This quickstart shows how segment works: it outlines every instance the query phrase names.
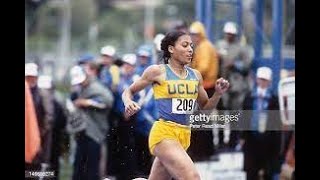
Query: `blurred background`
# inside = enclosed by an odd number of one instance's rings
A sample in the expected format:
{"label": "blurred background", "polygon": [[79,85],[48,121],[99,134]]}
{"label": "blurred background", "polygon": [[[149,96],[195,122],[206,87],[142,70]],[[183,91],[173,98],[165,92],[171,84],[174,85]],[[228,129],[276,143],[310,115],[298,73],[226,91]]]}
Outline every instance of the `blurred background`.
{"label": "blurred background", "polygon": [[[121,69],[121,65],[133,61],[123,58],[129,53],[136,55],[133,65],[137,68],[143,64],[138,57],[145,56],[150,59],[148,65],[161,62],[158,52],[159,38],[167,32],[174,29],[185,28],[187,32],[193,22],[198,21],[204,25],[208,40],[212,43],[218,54],[220,62],[220,69],[223,69],[223,48],[219,42],[225,38],[226,32],[224,28],[227,22],[232,22],[236,28],[237,46],[244,48],[249,64],[243,80],[248,82],[247,92],[253,91],[256,86],[255,81],[257,69],[263,66],[269,67],[272,71],[272,80],[270,88],[280,103],[279,109],[287,108],[281,99],[283,95],[288,102],[288,90],[282,92],[280,85],[293,82],[288,80],[282,83],[282,79],[295,76],[295,0],[25,0],[25,63],[34,63],[38,66],[36,76],[50,76],[50,82],[54,88],[53,93],[66,117],[62,126],[59,126],[63,137],[49,147],[62,146],[58,156],[60,168],[59,178],[63,180],[72,179],[73,167],[76,150],[76,141],[73,134],[67,131],[66,127],[68,123],[69,111],[66,104],[74,89],[70,82],[70,69],[76,65],[80,65],[81,60],[86,61],[90,59],[98,64],[97,71],[99,81],[103,82],[101,74],[104,65],[101,60],[104,55],[102,49],[107,46],[112,47],[115,52],[111,53],[113,59],[112,63]],[[216,145],[213,153],[197,163],[204,179],[227,179],[231,176],[234,180],[243,178],[243,151],[238,149],[233,151],[222,149]],[[111,138],[113,130],[117,129],[117,125],[109,123],[109,130],[107,136],[108,141],[106,146],[112,147],[112,141],[118,141]],[[281,146],[289,146],[294,133],[282,134]],[[116,170],[109,169],[101,173],[101,177],[117,178]],[[118,101],[116,93],[121,94],[118,86],[115,91],[112,86],[104,85],[110,90],[114,97],[114,101]],[[219,172],[214,178],[206,171],[209,167],[214,171],[224,171],[225,175],[220,177]],[[240,161],[239,166],[228,163],[232,157]],[[221,155],[222,170],[217,163],[214,157]],[[288,150],[283,150],[281,164],[286,164],[284,156]],[[102,158],[107,159],[109,150],[101,154]],[[231,109],[228,105],[226,99],[224,109]],[[106,165],[101,165],[100,169],[107,169]],[[142,50],[146,50],[147,54],[143,55]],[[239,105],[244,102],[244,97],[240,101]],[[135,73],[141,75],[141,69]],[[142,177],[148,174],[140,172]],[[226,151],[228,156],[223,156]],[[280,178],[279,173],[275,178]],[[291,99],[290,104],[295,103]],[[228,174],[224,170],[229,169]],[[109,119],[114,117],[110,114]],[[141,119],[149,119],[145,117]]]}
{"label": "blurred background", "polygon": [[[25,44],[26,60],[31,60],[36,59],[39,63],[48,65],[47,73],[55,72],[55,78],[62,78],[66,67],[72,63],[83,51],[89,51],[96,54],[100,48],[107,43],[119,48],[119,53],[135,50],[140,44],[152,40],[156,33],[164,33],[175,25],[179,21],[184,21],[190,24],[193,20],[197,19],[205,21],[209,32],[210,39],[214,42],[223,37],[222,28],[224,23],[228,20],[236,21],[239,25],[247,43],[253,46],[254,44],[256,35],[261,36],[263,48],[262,56],[267,57],[271,57],[272,53],[273,37],[277,35],[272,33],[276,25],[281,29],[278,35],[281,36],[281,45],[283,60],[287,57],[294,58],[295,32],[295,0],[285,0],[281,1],[281,13],[273,16],[274,6],[272,1],[265,1],[245,0],[241,1],[233,0],[210,0],[210,7],[206,6],[198,7],[207,1],[160,0],[156,1],[134,0],[76,0],[25,0]],[[259,7],[257,3],[261,3],[261,9],[258,10]],[[262,19],[258,22],[259,14]],[[255,30],[255,23],[259,23],[258,25]]]}

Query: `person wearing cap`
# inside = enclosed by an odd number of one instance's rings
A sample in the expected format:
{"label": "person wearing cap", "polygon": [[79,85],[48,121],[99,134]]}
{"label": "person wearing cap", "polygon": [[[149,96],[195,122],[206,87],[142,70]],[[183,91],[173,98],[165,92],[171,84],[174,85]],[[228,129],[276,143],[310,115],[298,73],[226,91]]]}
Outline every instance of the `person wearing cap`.
{"label": "person wearing cap", "polygon": [[138,75],[142,75],[143,72],[150,64],[151,66],[152,56],[151,50],[146,48],[146,47],[143,46],[138,50],[137,55],[137,66],[136,71]]}
{"label": "person wearing cap", "polygon": [[79,65],[83,65],[88,63],[89,62],[94,61],[94,56],[92,54],[86,53],[87,54],[82,54],[77,61],[78,66]]}
{"label": "person wearing cap", "polygon": [[[200,21],[195,21],[190,25],[189,30],[192,40],[194,44],[194,53],[192,61],[191,67],[199,71],[203,78],[203,86],[209,98],[213,95],[215,91],[215,84],[218,77],[219,65],[217,52],[214,46],[208,39],[206,34],[204,25]],[[207,159],[214,153],[213,136],[211,131],[193,131],[191,138],[191,145],[189,149],[190,156],[196,161],[200,160]],[[220,100],[218,107],[220,106]]]}
{"label": "person wearing cap", "polygon": [[108,46],[110,45],[102,47],[100,51],[102,68],[99,74],[99,78],[100,80],[106,87],[110,88],[112,92],[115,92],[118,84],[119,83],[120,73],[119,67],[114,64],[116,49],[112,46]]}
{"label": "person wearing cap", "polygon": [[38,153],[34,159],[32,163],[33,164],[33,168],[37,169],[41,169],[41,164],[50,164],[51,144],[52,137],[53,111],[52,97],[44,90],[39,88],[38,86],[39,68],[37,64],[33,63],[25,63],[25,79],[29,86],[32,95],[34,107],[36,114],[40,133],[41,141],[41,149]]}
{"label": "person wearing cap", "polygon": [[[129,119],[124,116],[125,110],[121,96],[124,90],[129,87],[129,85],[139,78],[139,76],[136,72],[137,58],[136,54],[129,53],[122,56],[122,60],[123,64],[120,68],[120,79],[115,96],[115,114],[114,118],[119,120],[118,126],[114,127],[118,132],[117,135],[118,136],[116,149],[119,149],[118,159],[113,160],[111,163],[117,163],[118,170],[115,174],[118,179],[132,179],[135,172],[134,172],[137,168],[138,163],[136,159],[135,136],[135,131],[137,120],[136,116]],[[138,101],[143,96],[144,92],[143,91],[139,94],[134,96],[134,99]],[[114,156],[117,153],[113,153]]]}
{"label": "person wearing cap", "polygon": [[[118,58],[116,58],[116,50],[113,46],[109,45],[105,45],[107,46],[103,46],[100,50],[100,54],[101,58],[100,63],[102,65],[98,73],[98,80],[106,87],[110,89],[113,94],[115,100],[116,98],[117,86],[118,86],[120,79],[120,68],[116,64]],[[110,127],[110,130],[107,135],[109,138],[108,137],[106,141],[106,145],[110,150],[107,151],[107,163],[105,171],[106,173],[104,174],[114,175],[112,174],[115,168],[117,167],[114,167],[114,162],[113,157],[115,157],[112,155],[113,151],[112,148],[118,148],[116,147],[115,147],[117,143],[116,134],[115,130],[117,125],[118,120],[117,115],[115,111],[115,105],[116,101],[114,101],[113,107],[110,112],[107,116],[109,116],[105,118],[110,119],[108,123]]]}
{"label": "person wearing cap", "polygon": [[[95,58],[92,54],[88,53],[85,54],[83,54],[78,58],[77,63],[77,65],[82,66],[85,70],[86,72],[90,77],[97,78],[97,74],[98,72],[93,72],[96,71],[92,69],[94,65],[93,64],[97,63],[95,62]],[[98,67],[97,66],[97,71],[98,71]]]}
{"label": "person wearing cap", "polygon": [[159,33],[154,37],[153,41],[155,52],[155,56],[154,63],[157,64],[163,63],[162,61],[162,57],[161,44],[162,39],[166,36],[165,35],[161,33]]}
{"label": "person wearing cap", "polygon": [[38,78],[38,65],[34,63],[26,63],[25,66],[25,78],[31,88],[32,88],[36,87]]}
{"label": "person wearing cap", "polygon": [[60,165],[59,160],[63,152],[63,146],[67,146],[67,139],[64,140],[65,137],[67,137],[67,133],[65,130],[66,125],[67,121],[67,116],[60,102],[59,103],[57,99],[55,96],[55,88],[53,82],[52,77],[48,75],[40,75],[37,82],[38,86],[42,91],[46,92],[47,97],[51,96],[53,108],[53,117],[54,119],[52,125],[52,139],[51,146],[50,165],[50,169],[54,170],[55,174],[56,177],[52,179],[59,179]]}
{"label": "person wearing cap", "polygon": [[197,21],[191,24],[189,30],[192,40],[194,44],[194,55],[192,61],[191,67],[199,71],[203,77],[204,88],[208,94],[209,98],[214,92],[214,86],[218,76],[218,69],[219,71],[218,63],[218,59],[217,52],[214,46],[207,38],[207,37],[204,25],[201,22]]}
{"label": "person wearing cap", "polygon": [[86,125],[82,131],[76,132],[76,138],[77,146],[74,165],[73,175],[72,179],[75,180],[81,179],[90,180],[96,180],[101,179],[99,172],[99,167],[101,152],[101,146],[105,141],[108,129],[108,119],[106,119],[107,115],[112,107],[113,103],[113,96],[110,90],[106,88],[99,82],[95,79],[90,78],[85,72],[83,68],[79,66],[75,66],[71,68],[70,72],[71,86],[79,86],[80,90],[78,95],[74,100],[73,98],[73,103],[77,110],[83,114],[82,118]]}
{"label": "person wearing cap", "polygon": [[254,180],[259,179],[260,172],[263,171],[264,180],[270,180],[280,172],[280,164],[281,128],[281,123],[278,100],[277,96],[271,91],[272,71],[269,67],[258,67],[256,75],[256,86],[252,92],[248,92],[245,99],[244,98],[243,107],[244,113],[239,122],[241,122],[243,130],[240,134],[240,139],[239,143],[240,149],[242,149],[244,153],[244,170],[246,171],[248,180]]}
{"label": "person wearing cap", "polygon": [[220,61],[220,70],[219,74],[223,77],[229,80],[231,85],[230,90],[227,94],[223,99],[223,104],[227,110],[237,110],[241,108],[241,104],[246,93],[249,89],[249,85],[248,74],[250,70],[251,60],[247,47],[246,47],[240,43],[237,37],[238,35],[238,30],[236,24],[233,22],[226,22],[223,28],[224,38],[217,42],[217,48]]}
{"label": "person wearing cap", "polygon": [[[134,140],[136,145],[135,146],[137,150],[136,158],[139,163],[137,163],[137,174],[140,176],[147,176],[150,171],[152,163],[152,157],[149,152],[148,145],[148,136],[151,128],[154,122],[157,118],[157,111],[153,97],[153,91],[151,86],[140,92],[136,99],[142,107],[135,117],[135,124],[134,128],[135,132]],[[143,46],[139,50],[137,54],[137,65],[136,70],[131,80],[127,81],[126,84],[129,85],[136,79],[141,76],[143,72],[150,64],[151,52],[145,47],[147,46]],[[129,65],[131,68],[135,63],[130,61],[130,56],[126,55],[123,59],[125,66]],[[130,69],[125,71],[131,75],[133,72],[133,68],[131,71]],[[131,61],[135,59],[133,54],[131,56]],[[120,103],[124,104],[123,103],[120,98]],[[122,94],[123,90],[119,93]],[[123,68],[128,68],[127,66]]]}
{"label": "person wearing cap", "polygon": [[[217,41],[216,48],[217,46],[219,61],[219,76],[226,78],[230,83],[230,89],[222,99],[223,108],[226,110],[239,110],[242,108],[241,105],[244,99],[247,92],[249,91],[250,87],[249,83],[250,83],[248,75],[250,71],[251,61],[248,51],[247,47],[240,43],[238,39],[238,34],[239,34],[237,26],[234,22],[229,21],[224,24],[223,29],[223,39]],[[214,137],[214,142],[218,149],[231,148],[231,149],[235,148],[237,141],[236,137],[238,136],[235,131],[231,131],[232,127],[228,125],[222,130],[224,131],[215,132],[215,134],[221,134]]]}

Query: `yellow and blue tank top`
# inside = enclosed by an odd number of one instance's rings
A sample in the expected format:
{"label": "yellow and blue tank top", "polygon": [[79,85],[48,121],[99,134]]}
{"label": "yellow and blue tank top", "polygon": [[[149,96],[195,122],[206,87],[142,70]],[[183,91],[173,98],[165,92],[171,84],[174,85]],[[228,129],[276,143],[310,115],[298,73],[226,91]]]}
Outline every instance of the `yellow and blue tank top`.
{"label": "yellow and blue tank top", "polygon": [[164,79],[158,84],[154,84],[153,87],[154,92],[154,96],[159,113],[159,118],[164,120],[171,121],[184,125],[188,125],[188,118],[187,120],[188,114],[192,113],[196,106],[196,101],[198,96],[198,92],[199,80],[195,73],[192,69],[188,67],[186,68],[187,72],[187,76],[183,79],[176,75],[170,68],[168,64],[166,64],[163,66],[166,75]]}

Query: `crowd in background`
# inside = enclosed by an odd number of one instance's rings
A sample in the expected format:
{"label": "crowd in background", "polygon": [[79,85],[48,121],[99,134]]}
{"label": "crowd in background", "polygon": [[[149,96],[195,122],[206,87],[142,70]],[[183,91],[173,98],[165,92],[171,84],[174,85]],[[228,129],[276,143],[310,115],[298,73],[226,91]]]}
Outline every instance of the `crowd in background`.
{"label": "crowd in background", "polygon": [[[129,118],[124,116],[124,107],[121,97],[122,92],[133,82],[141,76],[143,72],[149,65],[162,63],[160,45],[164,34],[157,34],[152,44],[143,44],[134,52],[128,52],[120,57],[115,47],[108,45],[100,48],[100,53],[96,55],[86,53],[77,58],[77,64],[71,67],[67,77],[70,83],[68,98],[60,103],[54,95],[55,85],[51,77],[42,74],[38,64],[31,62],[25,64],[26,96],[26,133],[26,170],[55,170],[55,179],[59,179],[59,159],[67,151],[73,156],[72,161],[73,166],[72,179],[77,180],[85,179],[96,180],[106,177],[122,180],[131,179],[137,177],[148,177],[153,159],[148,149],[148,135],[154,121],[158,119],[157,108],[154,103],[152,87],[147,88],[135,96],[134,100],[141,106],[141,110],[135,115]],[[214,45],[207,37],[204,25],[198,21],[188,25],[183,23],[176,26],[175,30],[190,32],[194,46],[194,54],[191,67],[197,69],[203,77],[203,85],[210,98],[214,92],[215,80],[222,76],[229,81],[231,86],[218,105],[217,110],[253,110],[246,118],[250,120],[247,125],[251,131],[236,131],[230,127],[201,131],[192,131],[191,144],[188,153],[195,162],[209,160],[219,152],[242,151],[244,155],[244,167],[248,180],[255,180],[262,175],[266,180],[278,177],[281,173],[282,178],[292,176],[295,164],[294,157],[294,131],[266,131],[269,126],[276,125],[281,126],[280,116],[262,113],[268,110],[279,110],[278,99],[271,90],[271,85],[273,73],[271,68],[265,67],[258,68],[255,77],[251,66],[252,58],[249,52],[249,47],[239,40],[237,25],[232,22],[227,22],[222,30],[225,36]]]}

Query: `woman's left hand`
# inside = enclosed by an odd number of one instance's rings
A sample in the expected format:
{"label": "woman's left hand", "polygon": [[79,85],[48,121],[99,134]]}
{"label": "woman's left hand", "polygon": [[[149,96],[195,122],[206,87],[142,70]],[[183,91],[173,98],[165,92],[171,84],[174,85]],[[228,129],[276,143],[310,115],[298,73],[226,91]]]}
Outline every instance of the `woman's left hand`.
{"label": "woman's left hand", "polygon": [[227,91],[230,85],[228,81],[223,78],[219,78],[216,82],[215,89],[216,93],[219,93],[217,94],[221,95]]}

